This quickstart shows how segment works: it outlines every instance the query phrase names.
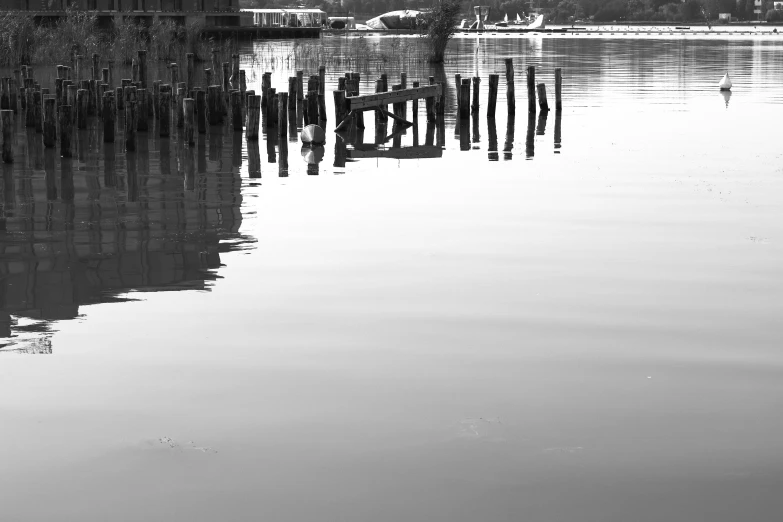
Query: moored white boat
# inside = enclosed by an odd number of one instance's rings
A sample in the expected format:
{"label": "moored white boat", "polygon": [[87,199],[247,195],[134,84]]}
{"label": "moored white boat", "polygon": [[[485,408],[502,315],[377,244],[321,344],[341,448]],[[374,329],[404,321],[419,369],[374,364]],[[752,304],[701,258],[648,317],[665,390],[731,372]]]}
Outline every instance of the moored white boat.
{"label": "moored white boat", "polygon": [[721,91],[729,91],[732,87],[732,83],[729,77],[728,73],[727,72],[719,83],[719,87]]}

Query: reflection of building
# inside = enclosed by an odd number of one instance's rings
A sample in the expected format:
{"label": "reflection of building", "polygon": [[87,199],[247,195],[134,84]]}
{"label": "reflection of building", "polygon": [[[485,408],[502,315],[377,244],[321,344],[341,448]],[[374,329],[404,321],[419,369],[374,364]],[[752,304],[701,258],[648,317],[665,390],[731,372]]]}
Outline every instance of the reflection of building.
{"label": "reflection of building", "polygon": [[0,337],[8,337],[13,326],[8,314],[49,321],[77,317],[81,305],[118,300],[120,295],[133,290],[150,291],[201,289],[218,275],[214,272],[220,265],[220,253],[231,250],[239,237],[241,193],[241,180],[237,164],[232,165],[233,145],[230,134],[225,140],[221,132],[213,133],[194,150],[181,148],[176,142],[142,142],[134,155],[122,153],[119,146],[98,144],[93,131],[79,131],[79,152],[73,160],[60,159],[53,149],[42,149],[40,133],[20,134],[16,139],[23,151],[16,153],[16,163],[4,169],[0,201],[3,219],[0,226]]}

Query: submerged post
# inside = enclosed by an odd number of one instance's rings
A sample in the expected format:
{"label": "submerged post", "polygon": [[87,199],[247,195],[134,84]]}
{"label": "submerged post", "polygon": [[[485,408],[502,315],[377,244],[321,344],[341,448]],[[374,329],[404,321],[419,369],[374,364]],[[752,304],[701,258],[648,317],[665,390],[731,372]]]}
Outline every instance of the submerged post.
{"label": "submerged post", "polygon": [[170,134],[170,123],[171,119],[170,115],[171,105],[171,94],[169,90],[162,88],[160,94],[160,112],[159,135],[161,137],[168,137]]}
{"label": "submerged post", "polygon": [[103,123],[103,143],[114,143],[115,137],[115,113],[113,105],[113,97],[110,92],[105,92],[102,101]]}
{"label": "submerged post", "polygon": [[62,157],[69,158],[71,157],[71,143],[72,121],[72,111],[70,105],[60,105],[59,110],[60,138],[60,154]]}
{"label": "submerged post", "polygon": [[191,146],[195,144],[195,100],[192,98],[183,98],[184,122],[184,137],[187,144]]}
{"label": "submerged post", "polygon": [[205,134],[208,123],[207,118],[206,93],[202,90],[196,90],[196,111],[197,125],[199,134]]}
{"label": "submerged post", "polygon": [[479,88],[481,80],[480,77],[477,76],[472,78],[473,90],[472,112],[478,112],[479,108]]}
{"label": "submerged post", "polygon": [[287,120],[288,112],[287,108],[288,98],[288,93],[282,92],[277,94],[278,100],[278,136],[285,138],[288,124]]}
{"label": "submerged post", "polygon": [[562,103],[561,99],[562,87],[562,72],[561,68],[555,68],[555,86],[556,106],[556,110],[558,111],[562,110]]}
{"label": "submerged post", "polygon": [[241,96],[239,90],[231,90],[230,94],[231,108],[232,122],[232,126],[234,131],[241,132],[243,127],[242,117]]}
{"label": "submerged post", "polygon": [[465,119],[469,118],[470,114],[470,79],[463,79],[460,88],[460,100],[459,115],[460,119]]}
{"label": "submerged post", "polygon": [[88,95],[88,91],[85,89],[79,89],[77,92],[77,125],[79,129],[87,129],[87,115]]}
{"label": "submerged post", "polygon": [[125,141],[126,151],[136,151],[136,133],[137,123],[136,119],[137,113],[137,105],[135,100],[129,100],[126,102],[125,129]]}
{"label": "submerged post", "polygon": [[510,115],[515,113],[515,101],[514,82],[513,58],[506,58],[505,61],[506,74],[507,88],[507,110]]}
{"label": "submerged post", "polygon": [[256,141],[258,137],[260,121],[261,96],[252,95],[248,97],[247,103],[246,126],[246,139]]}

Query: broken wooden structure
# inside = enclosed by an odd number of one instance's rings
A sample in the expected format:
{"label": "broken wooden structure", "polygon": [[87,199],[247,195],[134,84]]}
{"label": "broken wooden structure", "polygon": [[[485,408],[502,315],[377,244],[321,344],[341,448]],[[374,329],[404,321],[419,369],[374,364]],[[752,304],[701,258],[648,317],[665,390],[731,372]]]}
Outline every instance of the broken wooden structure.
{"label": "broken wooden structure", "polygon": [[[391,117],[395,122],[408,126],[414,125],[403,117],[393,113],[388,112],[386,108],[390,104],[405,104],[409,101],[431,98],[439,100],[442,94],[442,84],[429,85],[366,95],[346,96],[341,100],[344,105],[340,113],[345,114],[344,118],[336,128],[334,132],[340,132],[348,129],[355,114],[375,109],[381,116]],[[436,105],[427,103],[427,107]]]}

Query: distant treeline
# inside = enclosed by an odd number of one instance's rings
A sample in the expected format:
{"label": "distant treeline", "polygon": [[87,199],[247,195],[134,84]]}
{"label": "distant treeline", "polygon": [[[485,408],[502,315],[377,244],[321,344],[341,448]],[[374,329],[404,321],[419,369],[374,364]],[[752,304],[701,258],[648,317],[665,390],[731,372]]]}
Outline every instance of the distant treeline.
{"label": "distant treeline", "polygon": [[[756,20],[758,16],[754,11],[754,0],[688,0],[684,2],[665,0],[537,0],[535,10],[547,13],[549,21],[555,23],[567,23],[575,21],[611,22],[616,21],[684,22],[717,22],[719,13],[728,13],[738,20]],[[437,0],[307,0],[296,4],[320,8],[329,13],[344,12],[375,17],[389,11],[405,9],[426,9],[437,4]],[[510,19],[527,14],[531,10],[529,1],[517,0],[464,0],[462,4],[464,18],[473,18],[473,5],[489,5],[492,9],[491,20],[500,20],[507,14]],[[783,11],[775,10],[773,0],[762,0],[760,19],[770,21],[783,21]],[[240,0],[240,6],[249,8],[280,7],[294,4],[281,0]]]}

